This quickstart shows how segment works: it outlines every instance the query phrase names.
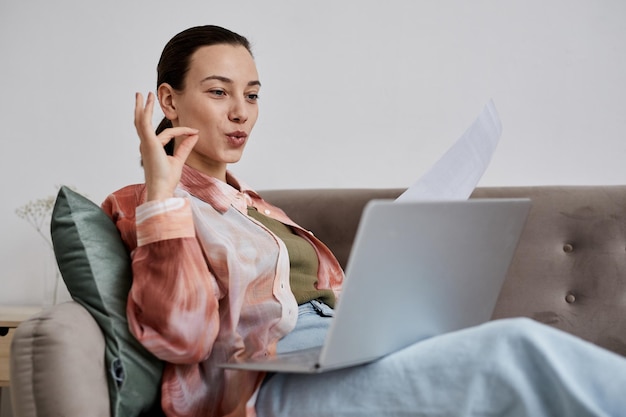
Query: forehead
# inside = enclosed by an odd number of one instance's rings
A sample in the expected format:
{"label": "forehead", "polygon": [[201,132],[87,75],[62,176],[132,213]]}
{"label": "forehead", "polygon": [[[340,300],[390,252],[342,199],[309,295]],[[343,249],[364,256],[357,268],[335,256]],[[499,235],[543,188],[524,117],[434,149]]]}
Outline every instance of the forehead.
{"label": "forehead", "polygon": [[238,45],[219,44],[219,45],[204,46],[195,51],[190,60],[190,65],[187,77],[191,83],[197,83],[209,76],[221,76],[231,79],[236,82],[248,83],[252,81],[258,80],[258,75],[256,65],[250,53],[245,47]]}

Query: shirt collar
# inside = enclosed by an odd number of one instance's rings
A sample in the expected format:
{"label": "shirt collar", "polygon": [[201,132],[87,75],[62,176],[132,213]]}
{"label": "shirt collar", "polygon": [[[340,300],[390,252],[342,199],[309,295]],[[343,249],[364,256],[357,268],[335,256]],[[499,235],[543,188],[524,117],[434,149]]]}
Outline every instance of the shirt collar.
{"label": "shirt collar", "polygon": [[254,191],[246,184],[235,177],[231,172],[227,171],[225,183],[211,176],[205,174],[187,165],[184,164],[180,181],[181,187],[192,195],[211,205],[217,210],[222,213],[226,212],[230,206],[233,206],[241,211],[245,211],[246,207],[251,204],[251,197],[258,198],[258,194]]}

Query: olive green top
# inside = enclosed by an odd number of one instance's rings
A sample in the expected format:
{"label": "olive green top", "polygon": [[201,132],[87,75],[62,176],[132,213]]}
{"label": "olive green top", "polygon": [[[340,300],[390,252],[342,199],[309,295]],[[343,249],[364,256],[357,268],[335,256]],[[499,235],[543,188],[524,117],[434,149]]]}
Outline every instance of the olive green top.
{"label": "olive green top", "polygon": [[333,291],[329,289],[317,289],[317,277],[319,261],[314,247],[305,239],[295,233],[291,227],[284,224],[279,221],[262,214],[252,207],[248,207],[248,215],[261,223],[283,241],[287,249],[290,263],[290,283],[291,289],[299,305],[314,299],[317,299],[334,308],[335,298]]}

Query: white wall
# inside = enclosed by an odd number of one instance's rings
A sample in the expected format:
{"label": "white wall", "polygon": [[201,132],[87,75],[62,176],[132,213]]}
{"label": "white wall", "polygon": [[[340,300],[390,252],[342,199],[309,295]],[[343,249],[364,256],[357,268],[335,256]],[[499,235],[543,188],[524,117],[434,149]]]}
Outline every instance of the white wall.
{"label": "white wall", "polygon": [[40,303],[42,276],[48,268],[49,251],[30,226],[13,212],[25,202],[56,193],[55,184],[73,185],[98,203],[110,192],[126,184],[141,181],[137,142],[132,127],[133,93],[154,89],[156,61],[166,40],[184,28],[201,24],[220,24],[248,36],[253,43],[262,82],[261,117],[243,160],[231,169],[258,189],[305,187],[407,187],[436,160],[465,129],[491,97],[496,103],[505,129],[501,142],[481,185],[589,184],[624,184],[626,148],[626,3],[621,0],[563,0],[315,1],[169,1],[0,0],[0,120],[3,151],[0,250],[0,304]]}

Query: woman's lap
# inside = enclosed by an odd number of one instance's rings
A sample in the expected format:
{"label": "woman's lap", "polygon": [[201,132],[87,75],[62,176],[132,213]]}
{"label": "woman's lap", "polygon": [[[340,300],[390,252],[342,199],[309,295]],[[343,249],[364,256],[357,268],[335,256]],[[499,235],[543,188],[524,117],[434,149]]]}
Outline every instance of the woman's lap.
{"label": "woman's lap", "polygon": [[284,353],[322,345],[329,326],[334,313],[330,307],[316,300],[313,300],[299,306],[299,311],[297,325],[294,330],[279,341],[277,348],[277,353]]}
{"label": "woman's lap", "polygon": [[472,416],[542,416],[569,415],[584,416],[621,415],[626,413],[626,397],[622,393],[626,383],[626,359],[565,333],[527,319],[510,319],[497,321],[424,341],[369,364],[316,375],[277,374],[267,380],[260,391],[257,401],[258,417],[323,415],[344,416]]}

